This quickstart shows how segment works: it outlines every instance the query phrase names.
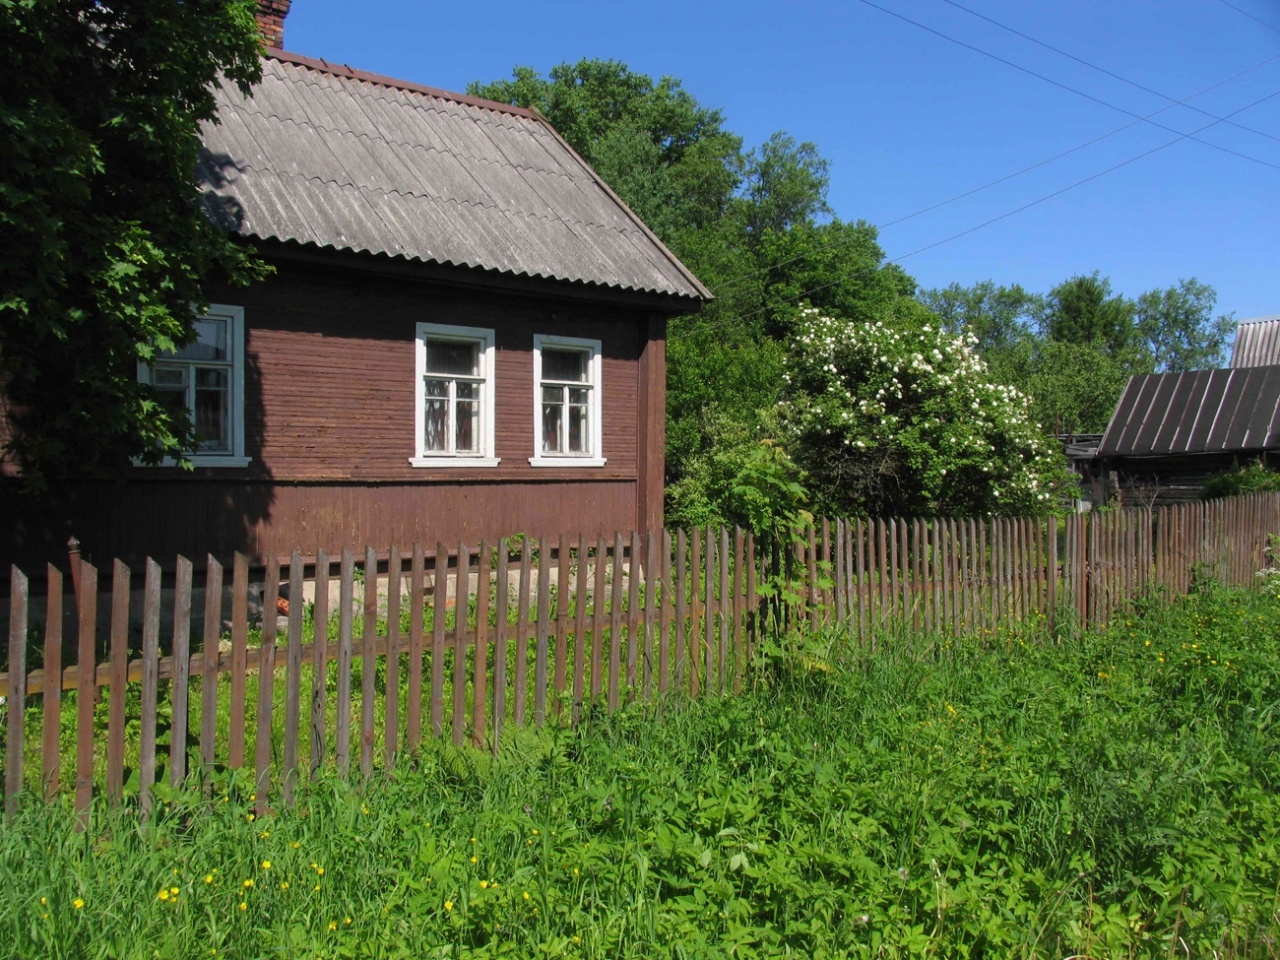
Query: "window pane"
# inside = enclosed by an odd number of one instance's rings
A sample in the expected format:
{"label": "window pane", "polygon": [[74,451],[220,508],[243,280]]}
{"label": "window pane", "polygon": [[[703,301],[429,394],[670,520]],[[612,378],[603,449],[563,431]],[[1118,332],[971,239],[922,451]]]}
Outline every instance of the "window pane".
{"label": "window pane", "polygon": [[[544,402],[542,406],[542,452],[547,453],[562,453],[561,432],[561,426],[563,418],[563,404],[559,402]],[[546,400],[546,393],[544,389],[544,401]]]}
{"label": "window pane", "polygon": [[456,385],[456,396],[458,400],[478,401],[480,398],[480,384],[475,382],[459,381]]}
{"label": "window pane", "polygon": [[180,384],[177,388],[159,387],[156,392],[158,400],[174,419],[180,419],[187,411],[187,402],[185,386]]}
{"label": "window pane", "polygon": [[544,380],[555,380],[577,382],[587,382],[587,369],[588,353],[580,350],[548,349],[541,350],[542,366],[542,376]]}
{"label": "window pane", "polygon": [[[442,452],[448,450],[448,399],[428,399],[425,406],[423,446],[425,451]],[[429,385],[440,381],[428,381]]]}
{"label": "window pane", "polygon": [[426,343],[427,359],[427,370],[433,373],[455,374],[479,376],[479,344],[474,342],[464,342],[428,339]]}
{"label": "window pane", "polygon": [[158,366],[152,370],[152,384],[158,388],[185,388],[186,380],[186,367],[166,367]]}
{"label": "window pane", "polygon": [[479,402],[460,400],[457,405],[457,415],[455,453],[473,453],[478,452],[479,429]]}
{"label": "window pane", "polygon": [[[219,384],[216,377],[206,378],[199,375],[209,372],[225,375],[223,371],[209,371],[197,370],[194,417],[197,434],[198,449],[202,452],[228,452],[230,448],[229,415],[228,404],[229,392]],[[208,382],[208,387],[202,384]]]}
{"label": "window pane", "polygon": [[180,348],[175,355],[184,359],[210,361],[227,361],[229,357],[228,350],[228,325],[226,320],[205,318],[195,321],[196,340],[192,343]]}
{"label": "window pane", "polygon": [[427,398],[447,398],[448,394],[448,385],[449,381],[434,379],[425,379],[425,390]]}
{"label": "window pane", "polygon": [[569,409],[568,436],[568,452],[584,454],[589,452],[587,440],[588,434],[588,408],[584,405],[571,405]]}

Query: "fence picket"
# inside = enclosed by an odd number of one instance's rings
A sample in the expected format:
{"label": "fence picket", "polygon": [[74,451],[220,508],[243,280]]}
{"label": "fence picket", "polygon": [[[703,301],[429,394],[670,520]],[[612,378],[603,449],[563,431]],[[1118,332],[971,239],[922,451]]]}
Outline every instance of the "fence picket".
{"label": "fence picket", "polygon": [[117,804],[122,797],[125,742],[126,696],[128,665],[128,641],[131,574],[129,568],[117,558],[113,565],[110,629],[107,752],[107,777],[106,786],[108,801]]}
{"label": "fence picket", "polygon": [[362,777],[367,779],[371,776],[375,736],[374,728],[378,591],[378,565],[377,554],[373,548],[366,546],[364,566],[364,585],[362,609],[362,637],[363,641],[362,658],[360,732],[360,768]]}
{"label": "fence picket", "polygon": [[223,587],[223,568],[211,554],[206,556],[205,597],[202,638],[201,711],[200,753],[203,772],[206,778],[213,772],[216,762],[217,693],[220,671],[221,616]]}
{"label": "fence picket", "polygon": [[330,559],[323,549],[317,550],[315,596],[313,610],[312,684],[310,722],[310,768],[312,780],[319,775],[325,756],[325,721],[328,670],[327,661],[329,618],[329,587]]}
{"label": "fence picket", "polygon": [[230,725],[228,752],[228,767],[241,768],[244,764],[245,734],[247,640],[248,612],[248,558],[237,551],[233,560],[232,610],[231,637],[232,641],[231,658],[231,687],[229,711]]}
{"label": "fence picket", "polygon": [[[439,738],[443,733],[443,701],[445,634],[448,591],[448,553],[443,543],[438,542],[433,565],[433,588],[432,597],[433,619],[431,664],[430,720],[432,736]],[[520,724],[523,720],[523,702],[519,699],[516,722]]]}
{"label": "fence picket", "polygon": [[[304,571],[300,551],[296,549],[291,552],[289,571],[288,613],[286,669],[286,708],[282,788],[286,803],[292,804],[298,776],[298,755],[301,715],[301,684]],[[318,646],[324,646],[326,641],[317,630],[312,641]]]}
{"label": "fence picket", "polygon": [[534,709],[533,721],[536,728],[544,725],[547,713],[548,651],[549,652],[551,577],[550,541],[545,537],[540,540],[537,585],[537,616],[535,644]]}
{"label": "fence picket", "polygon": [[160,568],[154,559],[148,558],[145,569],[142,644],[142,678],[140,698],[139,800],[144,813],[151,809],[151,791],[155,782],[157,725],[159,634]]}
{"label": "fence picket", "polygon": [[47,567],[47,606],[43,666],[44,683],[42,707],[43,731],[41,776],[43,795],[50,800],[59,792],[61,760],[60,751],[62,688],[63,602],[63,580],[61,571],[50,563]]}
{"label": "fence picket", "polygon": [[258,677],[257,724],[255,744],[256,793],[256,813],[260,816],[266,813],[270,788],[271,744],[277,622],[276,598],[279,592],[280,571],[278,559],[273,556],[268,559],[262,599],[261,643],[259,648]]}
{"label": "fence picket", "polygon": [[452,705],[451,728],[454,745],[461,746],[465,738],[466,711],[465,706],[467,671],[468,626],[470,602],[470,547],[464,542],[458,542],[454,596],[455,631],[453,649],[454,656],[452,686],[453,701]]}
{"label": "fence picket", "polygon": [[29,582],[27,576],[12,566],[10,580],[10,606],[8,646],[9,704],[5,712],[6,738],[5,802],[6,816],[11,817],[15,814],[23,784],[23,769],[25,730],[24,725],[27,688],[26,652],[29,596]]}
{"label": "fence picket", "polygon": [[335,731],[335,760],[340,775],[345,778],[350,771],[351,682],[353,650],[354,557],[349,548],[344,548],[341,557],[339,592],[340,596]]}
{"label": "fence picket", "polygon": [[[493,553],[488,541],[482,541],[479,546],[476,601],[477,608],[473,658],[472,701],[472,745],[478,748],[483,746],[486,734],[487,692],[489,637],[490,593]],[[388,680],[388,690],[392,689]]]}
{"label": "fence picket", "polygon": [[189,718],[189,701],[190,639],[193,570],[191,562],[184,557],[178,557],[176,563],[175,594],[172,654],[171,715],[169,762],[170,784],[177,789],[186,780],[187,738]]}

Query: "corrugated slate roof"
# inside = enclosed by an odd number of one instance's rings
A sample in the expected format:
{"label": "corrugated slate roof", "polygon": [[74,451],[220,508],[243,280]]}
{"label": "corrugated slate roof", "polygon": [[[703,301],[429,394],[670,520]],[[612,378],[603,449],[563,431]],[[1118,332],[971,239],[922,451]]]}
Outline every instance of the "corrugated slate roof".
{"label": "corrugated slate roof", "polygon": [[1231,367],[1238,368],[1276,365],[1280,364],[1280,316],[1241,322],[1238,326],[1232,352]]}
{"label": "corrugated slate roof", "polygon": [[380,77],[278,51],[269,51],[261,82],[246,99],[231,85],[218,89],[219,123],[205,125],[199,175],[209,216],[225,228],[249,237],[273,239],[698,300],[712,296],[536,112]]}
{"label": "corrugated slate roof", "polygon": [[1099,446],[1098,456],[1150,456],[1199,453],[1218,453],[1270,449],[1280,446],[1280,365],[1235,369],[1133,376],[1129,381]]}

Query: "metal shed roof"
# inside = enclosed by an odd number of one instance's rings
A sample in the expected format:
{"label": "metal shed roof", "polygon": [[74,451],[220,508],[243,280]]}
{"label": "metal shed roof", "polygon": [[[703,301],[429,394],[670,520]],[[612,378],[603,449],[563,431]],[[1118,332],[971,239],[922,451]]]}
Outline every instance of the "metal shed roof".
{"label": "metal shed roof", "polygon": [[1216,453],[1270,449],[1280,446],[1280,365],[1235,369],[1133,376],[1128,383],[1099,446],[1098,456],[1155,456],[1177,454]]}
{"label": "metal shed roof", "polygon": [[1276,365],[1280,363],[1280,316],[1241,322],[1238,326],[1232,350],[1231,367],[1236,368]]}
{"label": "metal shed roof", "polygon": [[695,300],[710,300],[711,294],[536,112],[394,80],[272,49],[264,64],[262,81],[246,99],[230,84],[217,90],[220,123],[204,125],[199,177],[207,210],[216,223],[243,236],[300,243]]}

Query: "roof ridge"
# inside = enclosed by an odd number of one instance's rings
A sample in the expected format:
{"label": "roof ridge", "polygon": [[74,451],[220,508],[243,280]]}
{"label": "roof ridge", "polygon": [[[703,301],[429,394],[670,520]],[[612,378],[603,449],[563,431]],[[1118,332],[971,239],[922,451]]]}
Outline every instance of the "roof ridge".
{"label": "roof ridge", "polygon": [[335,64],[320,58],[313,58],[275,48],[268,48],[263,56],[283,63],[303,67],[336,76],[365,82],[375,85],[426,95],[463,105],[531,119],[541,123],[546,122],[536,110],[442,89],[353,68],[344,64]]}

